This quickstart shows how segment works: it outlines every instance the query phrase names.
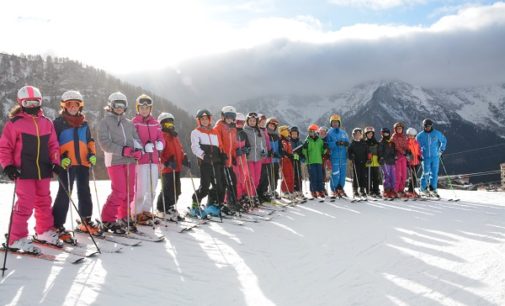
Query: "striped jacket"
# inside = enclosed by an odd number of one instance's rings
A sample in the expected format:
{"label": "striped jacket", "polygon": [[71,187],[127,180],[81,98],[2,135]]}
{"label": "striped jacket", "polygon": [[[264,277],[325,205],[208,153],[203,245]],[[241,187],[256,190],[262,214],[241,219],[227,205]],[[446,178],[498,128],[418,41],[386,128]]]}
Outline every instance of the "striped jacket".
{"label": "striped jacket", "polygon": [[88,159],[90,155],[96,155],[95,140],[91,137],[91,133],[87,122],[85,120],[82,125],[78,127],[73,127],[68,124],[62,116],[60,116],[53,121],[53,122],[60,147],[60,153],[62,156],[66,155],[71,161],[71,165],[75,166],[80,165],[90,167],[90,163]]}

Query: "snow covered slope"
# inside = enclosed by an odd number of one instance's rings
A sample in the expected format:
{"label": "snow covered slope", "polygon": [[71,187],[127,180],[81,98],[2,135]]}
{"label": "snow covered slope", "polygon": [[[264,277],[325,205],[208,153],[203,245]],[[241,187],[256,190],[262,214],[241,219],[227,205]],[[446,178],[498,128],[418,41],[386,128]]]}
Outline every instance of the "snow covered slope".
{"label": "snow covered slope", "polygon": [[[5,278],[0,281],[0,305],[283,305],[505,305],[505,195],[501,193],[471,192],[457,191],[462,202],[377,202],[353,204],[342,201],[331,203],[307,203],[276,214],[273,220],[239,226],[229,223],[213,223],[183,234],[176,233],[173,228],[157,229],[169,238],[163,243],[144,243],[142,247],[124,249],[123,254],[104,254],[78,266],[10,256],[7,262],[8,270]],[[6,231],[13,184],[2,184],[0,188],[5,200],[0,207],[0,230]],[[189,203],[191,182],[184,178],[180,209]],[[102,206],[110,189],[108,181],[100,181],[98,186]],[[452,196],[452,192],[441,190],[442,196]],[[53,182],[52,191],[54,197],[57,187]]]}

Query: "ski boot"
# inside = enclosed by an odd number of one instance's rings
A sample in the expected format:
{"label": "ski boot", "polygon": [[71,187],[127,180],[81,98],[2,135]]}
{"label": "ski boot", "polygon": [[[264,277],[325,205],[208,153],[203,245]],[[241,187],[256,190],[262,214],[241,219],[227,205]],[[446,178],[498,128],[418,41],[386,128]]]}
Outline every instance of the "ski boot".
{"label": "ski boot", "polygon": [[176,209],[172,207],[171,209],[170,207],[165,217],[167,219],[171,221],[176,222],[182,221],[184,220],[184,216],[183,218]]}
{"label": "ski boot", "polygon": [[104,221],[103,223],[102,221],[102,232],[109,232],[113,234],[122,235],[126,234],[126,230],[117,222],[108,222]]}
{"label": "ski boot", "polygon": [[58,234],[54,229],[51,229],[41,234],[35,234],[34,237],[35,240],[42,243],[54,245],[58,247],[63,247],[63,241],[59,239],[59,235]]}
{"label": "ski boot", "polygon": [[24,237],[15,241],[7,247],[12,251],[14,252],[18,252],[34,254],[39,254],[41,253],[41,249],[33,245],[32,241],[26,237]]}
{"label": "ski boot", "polygon": [[433,190],[429,192],[431,193],[429,193],[431,197],[438,199],[440,199],[440,195],[438,193],[436,189]]}
{"label": "ski boot", "polygon": [[60,240],[65,243],[73,245],[77,245],[77,241],[73,236],[71,232],[66,230],[62,225],[61,227],[57,228],[56,231]]}
{"label": "ski boot", "polygon": [[125,218],[117,221],[118,225],[126,232],[131,232],[135,233],[139,231],[138,230],[134,223],[132,219],[130,219],[129,226],[128,225],[128,220]]}
{"label": "ski boot", "polygon": [[[136,224],[146,226],[151,226],[153,225],[152,221],[152,217],[150,217],[147,215],[143,213],[138,213],[135,218]],[[151,216],[153,215],[151,214],[150,214]]]}
{"label": "ski boot", "polygon": [[84,233],[89,233],[94,236],[100,236],[102,235],[102,231],[99,225],[94,223],[91,219],[91,217],[85,217],[84,219],[84,223],[80,223],[78,222],[77,230]]}

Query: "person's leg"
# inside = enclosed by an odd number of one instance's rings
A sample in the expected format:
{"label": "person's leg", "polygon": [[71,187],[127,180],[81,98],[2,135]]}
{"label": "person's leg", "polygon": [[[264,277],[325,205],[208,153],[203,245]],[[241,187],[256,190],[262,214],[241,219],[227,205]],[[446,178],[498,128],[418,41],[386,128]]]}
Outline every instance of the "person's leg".
{"label": "person's leg", "polygon": [[37,234],[41,234],[53,228],[54,224],[54,221],[51,208],[51,203],[52,203],[50,191],[50,183],[51,179],[47,178],[48,179],[36,180],[35,190],[31,190],[35,193],[35,201],[34,205],[35,211],[35,219],[36,223],[35,227],[35,231]]}
{"label": "person's leg", "polygon": [[432,179],[431,184],[430,184],[433,189],[436,190],[438,189],[438,176],[440,161],[438,157],[432,159],[432,163],[431,167],[432,171]]}
{"label": "person's leg", "polygon": [[80,213],[83,218],[90,217],[92,216],[93,206],[89,182],[89,168],[84,166],[75,166],[75,176],[79,207],[78,208]]}
{"label": "person's leg", "polygon": [[127,196],[126,191],[126,167],[123,165],[117,165],[106,168],[111,182],[111,192],[106,201],[102,209],[101,216],[103,222],[115,222],[118,213],[118,209],[121,204],[126,201]]}
{"label": "person's leg", "polygon": [[52,210],[54,222],[54,226],[57,228],[64,226],[67,217],[69,206],[69,199],[66,191],[65,190],[69,191],[69,189],[67,177],[68,173],[67,171],[64,171],[59,174],[59,180],[63,186],[59,185],[58,191],[56,196]]}
{"label": "person's leg", "polygon": [[28,221],[32,214],[34,206],[35,200],[35,196],[34,191],[36,187],[36,180],[28,179],[17,179],[16,184],[16,192],[17,200],[13,208],[12,217],[12,222],[11,226],[10,235],[9,246],[15,241],[28,236]]}

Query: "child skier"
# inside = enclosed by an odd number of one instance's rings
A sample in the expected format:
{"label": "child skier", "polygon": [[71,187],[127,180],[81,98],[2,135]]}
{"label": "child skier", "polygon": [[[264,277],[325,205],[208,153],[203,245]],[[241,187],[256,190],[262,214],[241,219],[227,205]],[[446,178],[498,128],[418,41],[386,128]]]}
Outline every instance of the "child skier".
{"label": "child skier", "polygon": [[268,154],[267,156],[263,157],[262,161],[262,165],[260,181],[258,186],[257,191],[258,196],[261,203],[270,201],[271,197],[268,191],[269,185],[269,172],[270,174],[269,168],[271,164],[272,160],[272,151],[267,127],[267,117],[263,114],[258,114],[259,119],[258,123],[258,127],[264,137]]}
{"label": "child skier", "polygon": [[374,197],[380,197],[380,191],[379,187],[380,183],[380,177],[379,168],[380,166],[378,152],[379,143],[375,138],[375,129],[372,127],[365,127],[364,131],[365,135],[365,140],[367,147],[367,159],[366,166],[368,169],[368,179],[367,190],[368,194]]}
{"label": "child skier", "polygon": [[304,143],[302,153],[306,157],[306,161],[308,168],[311,194],[313,198],[325,198],[324,188],[323,171],[322,167],[323,161],[323,156],[326,150],[323,141],[317,134],[319,127],[315,124],[311,124],[308,128],[308,135]]}
{"label": "child skier", "polygon": [[[244,127],[244,131],[247,135],[247,137],[251,146],[250,152],[247,156],[248,160],[249,171],[253,181],[254,185],[254,192],[256,193],[257,188],[258,188],[261,175],[261,170],[263,162],[263,158],[267,156],[267,150],[265,137],[261,131],[258,127],[258,116],[255,112],[251,112],[247,114],[246,122],[246,126]],[[259,199],[255,196],[255,204],[260,205]]]}
{"label": "child skier", "polygon": [[130,203],[135,197],[134,182],[135,184],[135,169],[136,161],[142,158],[142,146],[136,130],[132,122],[125,117],[125,111],[127,110],[128,104],[126,96],[120,92],[114,92],[108,98],[108,102],[105,108],[106,112],[105,117],[100,121],[98,129],[98,142],[101,148],[104,152],[105,165],[111,182],[111,193],[108,197],[102,211],[102,230],[106,232],[111,232],[117,234],[124,234],[128,231],[136,232],[136,228],[130,218]]}
{"label": "child skier", "polygon": [[327,188],[326,187],[326,183],[329,181],[331,173],[331,168],[330,153],[327,147],[325,140],[328,131],[327,127],[321,126],[318,131],[318,133],[319,137],[323,140],[325,148],[325,153],[323,156],[323,162],[322,167],[323,175],[322,173],[323,180],[324,192],[325,196],[328,196]]}
{"label": "child skier", "polygon": [[348,149],[348,153],[349,159],[352,163],[353,173],[353,197],[366,197],[367,179],[367,171],[366,164],[368,157],[368,148],[366,143],[363,139],[362,132],[362,128],[355,128],[352,132],[353,140]]}
{"label": "child skier", "polygon": [[245,115],[241,113],[237,113],[236,118],[237,141],[236,156],[236,162],[233,166],[234,171],[237,179],[237,183],[236,187],[237,193],[236,195],[242,207],[246,207],[254,197],[254,188],[249,172],[246,156],[250,150],[250,146],[248,138],[246,134],[243,129],[246,119]]}
{"label": "child skier", "polygon": [[391,136],[389,128],[383,128],[381,131],[381,135],[382,137],[378,147],[378,151],[379,161],[383,174],[383,182],[384,188],[383,197],[387,199],[393,199],[397,196],[394,190],[395,186],[395,163],[396,155],[395,144],[390,140]]}
{"label": "child skier", "polygon": [[212,215],[220,215],[220,209],[224,200],[223,171],[223,165],[227,157],[222,151],[218,133],[212,127],[212,114],[206,109],[197,110],[196,118],[197,122],[197,127],[191,133],[191,148],[193,153],[198,159],[200,170],[200,186],[195,192],[192,197],[193,202],[191,211],[191,215],[199,217],[205,217],[201,213],[198,203],[209,194],[209,188],[211,184],[215,193],[216,199],[209,199],[206,212]]}
{"label": "child skier", "polygon": [[301,166],[304,161],[304,157],[300,149],[303,144],[300,139],[299,127],[294,126],[289,129],[290,135],[291,146],[293,150],[293,160],[294,182],[294,190],[296,195],[304,199],[305,198],[303,193],[302,184],[302,168]]}
{"label": "child skier", "polygon": [[100,227],[92,221],[92,214],[93,206],[89,184],[89,167],[96,165],[96,153],[95,142],[91,135],[88,124],[82,112],[84,105],[83,96],[77,91],[71,90],[63,93],[60,105],[61,109],[60,114],[53,122],[60,146],[61,162],[62,167],[67,170],[59,174],[60,186],[52,209],[54,220],[54,227],[57,229],[60,239],[66,243],[75,244],[75,240],[71,234],[64,227],[69,207],[69,199],[67,193],[71,191],[75,179],[77,188],[79,214],[82,216],[84,223],[80,223],[76,229],[82,232],[89,232],[93,235],[100,235],[101,231]]}
{"label": "child skier", "polygon": [[398,122],[393,125],[394,132],[392,136],[392,140],[395,144],[396,155],[395,170],[395,191],[399,197],[404,197],[405,184],[407,180],[407,161],[406,157],[407,145],[407,139],[404,132],[404,123]]}
{"label": "child skier", "polygon": [[407,153],[406,157],[408,162],[409,172],[409,176],[408,191],[406,196],[410,198],[415,198],[419,196],[415,191],[417,184],[417,171],[419,167],[421,160],[422,162],[421,150],[420,146],[418,142],[415,138],[417,135],[417,131],[413,128],[408,128],[406,133],[408,138],[407,143]]}
{"label": "child skier", "polygon": [[31,86],[24,86],[17,93],[17,105],[10,111],[9,118],[4,127],[0,141],[0,164],[5,175],[15,182],[15,192],[18,199],[12,210],[12,222],[9,231],[7,244],[10,250],[31,253],[40,253],[40,249],[34,246],[28,237],[28,220],[31,216],[34,209],[36,222],[34,239],[46,243],[61,246],[62,242],[53,228],[53,217],[51,209],[50,180],[54,171],[57,175],[64,171],[60,166],[59,145],[52,121],[44,116],[41,107],[43,99],[41,93],[38,88]]}
{"label": "child skier", "polygon": [[430,119],[424,119],[423,124],[424,130],[418,134],[416,138],[420,145],[423,159],[421,164],[422,166],[423,172],[421,180],[421,193],[425,196],[430,195],[428,185],[432,191],[431,195],[438,197],[437,189],[438,185],[438,174],[440,159],[446,148],[447,142],[446,138],[440,131],[433,128],[433,121]]}
{"label": "child skier", "polygon": [[347,134],[341,127],[342,123],[341,118],[338,114],[332,114],[329,119],[331,127],[325,139],[325,141],[330,151],[330,155],[332,166],[332,172],[330,184],[333,194],[332,196],[347,197],[344,191],[347,165],[347,148],[349,145],[349,139]]}
{"label": "child skier", "polygon": [[289,138],[289,127],[285,125],[278,127],[278,132],[281,138],[281,162],[280,166],[282,175],[281,187],[281,191],[291,197],[294,191],[294,179],[293,162],[292,164],[293,156],[291,142]]}
{"label": "child skier", "polygon": [[280,138],[277,130],[278,128],[279,122],[275,117],[271,117],[267,119],[267,130],[270,146],[271,163],[268,166],[267,171],[269,176],[271,196],[277,199],[280,198],[276,190],[277,190],[279,177],[279,166],[281,154],[281,149]]}
{"label": "child skier", "polygon": [[164,218],[174,221],[179,221],[183,220],[176,208],[176,204],[181,192],[180,173],[183,165],[190,168],[190,163],[183,149],[174,125],[175,117],[170,113],[163,112],[158,117],[158,122],[160,122],[163,137],[165,145],[160,154],[160,158],[162,175],[162,190],[158,197],[157,204],[158,216]]}
{"label": "child skier", "polygon": [[219,183],[226,187],[226,198],[227,206],[222,207],[224,213],[228,214],[232,214],[232,211],[238,209],[236,185],[237,185],[237,180],[232,167],[236,162],[237,132],[235,127],[236,109],[232,106],[224,106],[221,111],[221,119],[217,121],[214,128],[218,135],[223,151],[226,156],[224,164],[223,182]]}
{"label": "child skier", "polygon": [[164,146],[164,142],[159,122],[152,116],[153,100],[148,95],[142,94],[136,100],[136,110],[137,114],[132,120],[144,151],[145,153],[138,161],[136,167],[135,196],[132,209],[132,214],[134,214],[136,223],[142,225],[151,225],[153,217],[151,211],[153,208],[153,202],[158,180],[158,168],[159,152],[163,150]]}

